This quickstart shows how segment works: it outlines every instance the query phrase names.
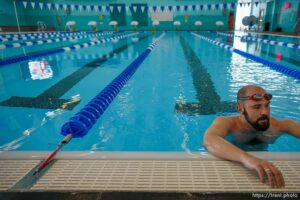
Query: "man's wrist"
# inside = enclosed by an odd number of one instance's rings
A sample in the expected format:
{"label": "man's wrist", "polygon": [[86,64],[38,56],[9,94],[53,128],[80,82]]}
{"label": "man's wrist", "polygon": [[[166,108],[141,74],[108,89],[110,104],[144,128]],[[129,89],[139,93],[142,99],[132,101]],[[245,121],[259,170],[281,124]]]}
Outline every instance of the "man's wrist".
{"label": "man's wrist", "polygon": [[241,156],[240,157],[240,162],[245,165],[248,165],[249,161],[254,158],[252,155],[246,152],[242,152]]}

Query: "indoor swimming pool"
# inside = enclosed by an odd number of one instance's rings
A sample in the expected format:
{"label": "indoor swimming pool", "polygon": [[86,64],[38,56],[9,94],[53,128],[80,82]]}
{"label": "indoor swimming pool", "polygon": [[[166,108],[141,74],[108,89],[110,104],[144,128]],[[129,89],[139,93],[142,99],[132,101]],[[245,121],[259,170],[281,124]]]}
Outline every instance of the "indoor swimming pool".
{"label": "indoor swimming pool", "polygon": [[[98,36],[99,41],[119,35],[125,35],[126,37],[88,46],[80,45],[62,53],[52,53],[51,55],[35,56],[23,61],[16,59],[13,63],[0,66],[0,151],[51,151],[62,140],[61,129],[62,125],[81,109],[116,77],[158,37],[162,36],[153,50],[147,57],[85,137],[73,139],[62,151],[137,152],[207,152],[202,144],[204,132],[215,118],[222,115],[228,116],[238,114],[235,109],[236,95],[238,89],[246,84],[258,84],[274,95],[271,104],[271,115],[278,118],[290,118],[300,123],[300,83],[299,79],[277,71],[263,64],[254,61],[195,36],[200,35],[273,62],[300,71],[300,59],[299,38],[293,38],[264,35],[251,35],[265,39],[296,44],[292,47],[267,44],[262,42],[246,40],[236,36],[249,35],[236,31],[235,36],[227,36],[213,32],[167,32],[163,35],[159,32],[139,32],[135,34],[131,32],[111,32],[106,35]],[[97,40],[93,38],[84,38],[79,40],[12,48],[1,48],[1,63],[9,59],[21,58],[27,55],[36,55],[40,53]],[[300,140],[284,133],[275,142],[264,147],[263,151],[278,152],[300,152]],[[262,150],[259,144],[244,149],[255,151]],[[11,44],[17,41],[2,41],[1,44]],[[42,40],[39,38],[28,41]],[[70,37],[62,35],[59,37]]]}

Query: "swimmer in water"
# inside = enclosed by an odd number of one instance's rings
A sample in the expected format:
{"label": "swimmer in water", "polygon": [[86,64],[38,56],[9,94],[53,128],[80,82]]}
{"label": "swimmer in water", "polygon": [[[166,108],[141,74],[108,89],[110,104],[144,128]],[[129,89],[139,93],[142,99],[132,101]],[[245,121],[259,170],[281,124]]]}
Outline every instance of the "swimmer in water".
{"label": "swimmer in water", "polygon": [[268,93],[262,88],[256,85],[246,85],[239,90],[237,94],[237,109],[241,115],[236,116],[220,117],[216,118],[211,125],[206,131],[204,135],[204,145],[211,154],[221,158],[234,161],[239,162],[249,169],[257,172],[261,182],[268,182],[271,187],[283,188],[285,184],[283,176],[280,170],[270,162],[263,160],[252,155],[241,149],[235,145],[227,141],[225,138],[229,133],[233,140],[233,143],[250,143],[255,140],[265,143],[273,142],[277,137],[283,133],[287,133],[300,138],[300,124],[290,119],[277,119],[270,116],[270,100],[272,99],[272,95]]}

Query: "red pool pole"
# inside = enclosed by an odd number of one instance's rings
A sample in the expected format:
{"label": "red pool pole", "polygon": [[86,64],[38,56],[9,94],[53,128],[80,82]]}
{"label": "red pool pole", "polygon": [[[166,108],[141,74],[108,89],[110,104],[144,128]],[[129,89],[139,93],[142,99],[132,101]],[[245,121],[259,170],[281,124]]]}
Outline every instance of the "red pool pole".
{"label": "red pool pole", "polygon": [[35,171],[33,174],[34,175],[41,171],[44,168],[49,164],[52,159],[58,152],[62,147],[63,146],[69,142],[72,138],[72,134],[68,134],[57,146],[57,147],[54,152],[52,152],[48,158],[42,163],[40,165]]}

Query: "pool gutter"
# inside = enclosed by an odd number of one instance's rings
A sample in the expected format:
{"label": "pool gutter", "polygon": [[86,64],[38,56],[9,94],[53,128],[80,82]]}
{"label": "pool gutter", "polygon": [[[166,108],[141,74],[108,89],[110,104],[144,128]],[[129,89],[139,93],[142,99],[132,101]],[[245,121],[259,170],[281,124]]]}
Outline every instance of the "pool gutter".
{"label": "pool gutter", "polygon": [[[153,160],[151,159],[160,160],[222,160],[206,152],[131,152],[121,151],[107,152],[85,151],[62,151],[56,155],[55,159],[62,160],[74,159],[85,160],[103,160],[107,159],[112,160]],[[52,152],[48,151],[16,151],[12,152],[0,151],[0,160],[15,159],[20,159],[39,160],[44,159]],[[300,153],[296,152],[259,152],[254,151],[252,152],[247,152],[253,155],[266,160],[300,160]]]}
{"label": "pool gutter", "polygon": [[225,193],[252,192],[295,192],[300,191],[300,153],[292,152],[250,152],[251,154],[264,159],[269,160],[281,170],[285,178],[286,186],[283,188],[271,188],[267,185],[260,182],[258,177],[255,171],[248,170],[239,163],[222,160],[213,156],[206,152],[191,152],[187,153],[179,152],[101,152],[85,151],[59,152],[53,161],[51,165],[36,175],[32,174],[39,165],[51,152],[46,151],[42,152],[34,151],[19,151],[17,152],[0,152],[0,192],[38,192],[42,191],[47,192],[132,192],[164,192],[194,192],[198,193],[209,192]]}

